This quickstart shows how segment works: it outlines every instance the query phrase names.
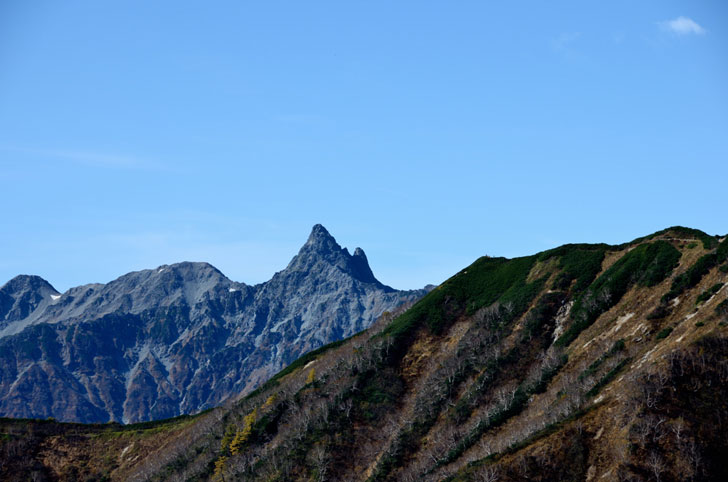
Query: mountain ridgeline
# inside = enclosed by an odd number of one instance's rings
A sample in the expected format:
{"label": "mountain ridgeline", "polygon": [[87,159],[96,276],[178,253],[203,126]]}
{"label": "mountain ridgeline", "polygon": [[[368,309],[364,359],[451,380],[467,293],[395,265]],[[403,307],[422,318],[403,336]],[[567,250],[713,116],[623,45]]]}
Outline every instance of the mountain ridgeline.
{"label": "mountain ridgeline", "polygon": [[357,248],[353,255],[341,248],[324,227],[316,224],[304,246],[285,269],[275,274],[270,281],[254,286],[233,282],[208,263],[181,263],[127,274],[107,284],[94,284],[73,288],[62,294],[38,276],[18,276],[0,288],[0,416],[54,418],[65,421],[94,422],[139,422],[199,412],[248,392],[307,351],[364,330],[384,312],[418,300],[427,290],[399,291],[382,284],[374,277],[363,250]]}
{"label": "mountain ridgeline", "polygon": [[459,272],[401,313],[383,315],[368,330],[305,354],[241,400],[195,416],[135,425],[85,425],[25,420],[0,420],[0,478],[50,480],[109,479],[113,480],[410,481],[721,481],[728,480],[728,404],[728,240],[686,228],[671,228],[622,245],[567,245],[531,256],[512,259],[483,257]]}

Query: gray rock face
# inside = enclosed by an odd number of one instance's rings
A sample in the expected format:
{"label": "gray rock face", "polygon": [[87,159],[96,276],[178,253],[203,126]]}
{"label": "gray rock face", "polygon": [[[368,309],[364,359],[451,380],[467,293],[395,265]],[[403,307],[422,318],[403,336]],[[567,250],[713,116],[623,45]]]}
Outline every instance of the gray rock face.
{"label": "gray rock face", "polygon": [[0,331],[11,323],[21,321],[27,318],[32,313],[47,305],[59,296],[59,293],[45,280],[37,276],[20,275],[14,278],[0,288]]}
{"label": "gray rock face", "polygon": [[61,295],[40,277],[18,276],[0,288],[0,416],[45,418],[51,416],[63,421],[102,422],[113,420],[128,423],[194,413],[250,391],[305,352],[356,333],[369,326],[381,313],[421,297],[429,290],[397,291],[376,281],[363,251],[357,247],[353,255],[341,248],[323,226],[317,225],[300,251],[284,269],[267,282],[253,286],[233,282],[208,263],[183,263],[130,273],[104,285],[96,284],[73,288]]}

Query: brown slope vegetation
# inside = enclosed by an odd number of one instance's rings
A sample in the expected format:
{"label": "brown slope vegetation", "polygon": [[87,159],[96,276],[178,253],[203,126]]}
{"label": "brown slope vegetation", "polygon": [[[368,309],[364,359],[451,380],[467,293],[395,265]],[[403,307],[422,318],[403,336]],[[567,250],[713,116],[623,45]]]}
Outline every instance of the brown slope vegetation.
{"label": "brown slope vegetation", "polygon": [[[0,424],[2,475],[22,473],[50,479],[77,480],[80,476],[121,480],[476,480],[728,480],[723,461],[728,454],[726,431],[728,372],[728,242],[687,228],[672,228],[621,246],[569,245],[526,258],[480,258],[400,315],[386,314],[368,331],[304,356],[252,394],[232,404],[194,418],[159,423],[151,427],[98,427],[6,420]],[[30,455],[20,466],[12,457],[24,442]]]}

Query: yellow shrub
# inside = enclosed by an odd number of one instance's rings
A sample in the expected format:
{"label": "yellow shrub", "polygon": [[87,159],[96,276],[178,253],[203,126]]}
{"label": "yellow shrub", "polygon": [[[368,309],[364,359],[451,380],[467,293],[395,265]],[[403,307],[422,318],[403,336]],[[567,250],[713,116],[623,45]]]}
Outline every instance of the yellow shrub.
{"label": "yellow shrub", "polygon": [[218,458],[215,462],[215,467],[213,475],[213,480],[224,480],[223,473],[225,469],[225,464],[227,460],[227,457],[223,455]]}
{"label": "yellow shrub", "polygon": [[273,394],[269,396],[263,405],[262,408],[267,408],[273,405],[277,399],[277,398],[276,394]]}
{"label": "yellow shrub", "polygon": [[249,439],[253,429],[253,426],[257,417],[257,408],[244,417],[244,425],[242,429],[237,431],[230,445],[230,450],[232,455],[238,454],[241,450],[243,446]]}

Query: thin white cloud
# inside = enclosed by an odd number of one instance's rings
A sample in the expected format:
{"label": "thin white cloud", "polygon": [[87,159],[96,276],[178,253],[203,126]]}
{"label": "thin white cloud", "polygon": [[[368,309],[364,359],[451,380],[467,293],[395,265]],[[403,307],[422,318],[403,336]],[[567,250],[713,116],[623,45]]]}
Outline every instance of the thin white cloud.
{"label": "thin white cloud", "polygon": [[57,151],[46,151],[41,153],[49,156],[76,162],[88,165],[100,167],[127,168],[140,168],[148,166],[144,161],[131,157],[94,152],[76,151],[69,151],[59,150]]}
{"label": "thin white cloud", "polygon": [[678,35],[688,35],[692,34],[701,35],[705,34],[706,30],[695,21],[685,16],[680,16],[675,19],[659,22],[660,27],[664,30],[669,31]]}
{"label": "thin white cloud", "polygon": [[129,156],[86,151],[55,149],[38,149],[9,146],[0,146],[0,150],[8,152],[13,152],[63,161],[94,167],[124,169],[157,169],[161,166],[152,162]]}

